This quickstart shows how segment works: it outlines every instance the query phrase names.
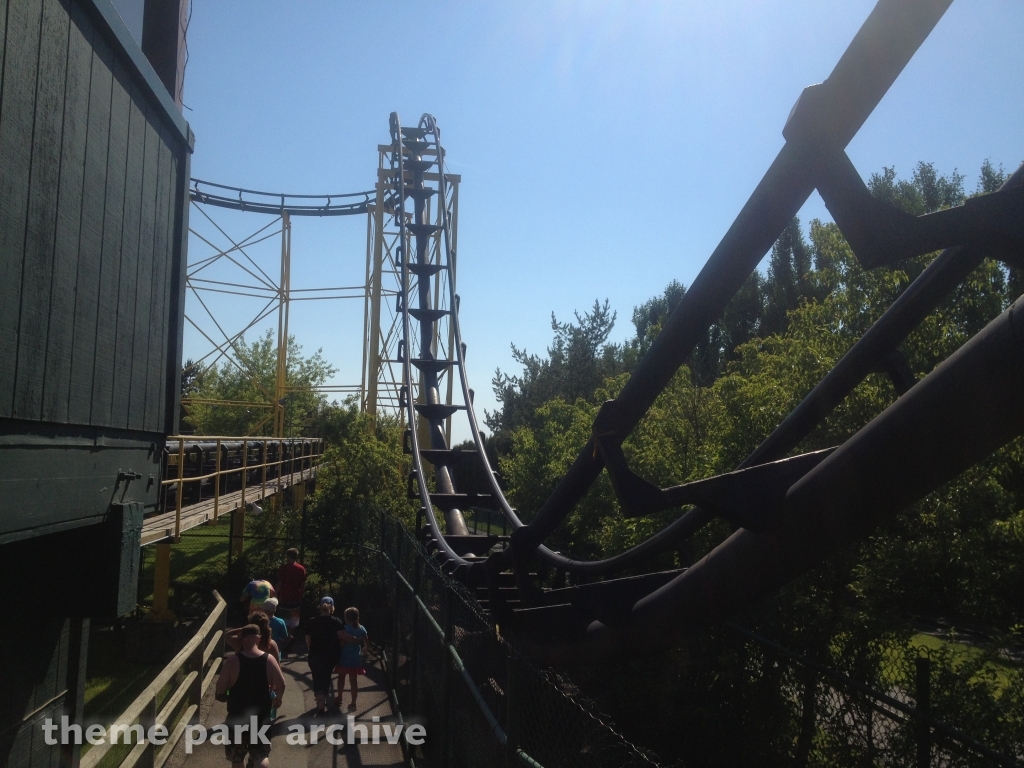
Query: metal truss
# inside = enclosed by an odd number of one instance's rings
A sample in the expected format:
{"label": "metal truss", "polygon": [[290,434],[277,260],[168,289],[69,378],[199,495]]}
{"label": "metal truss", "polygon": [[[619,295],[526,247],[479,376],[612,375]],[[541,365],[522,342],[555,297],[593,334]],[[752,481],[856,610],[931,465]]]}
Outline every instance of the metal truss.
{"label": "metal truss", "polygon": [[[394,144],[378,145],[377,184],[373,202],[369,203],[366,269],[368,291],[364,312],[364,334],[363,385],[366,393],[365,408],[367,412],[400,413],[403,381],[399,351],[402,335],[402,301],[407,292],[417,290],[418,281],[425,277],[427,281],[444,266],[442,280],[432,282],[432,307],[446,312],[449,307],[449,289],[441,282],[450,280],[454,290],[457,261],[458,190],[461,176],[444,173],[443,192],[423,199],[422,215],[427,223],[432,221],[435,231],[424,239],[425,261],[438,269],[429,274],[403,274],[400,253],[408,253],[411,233],[403,228],[403,224],[411,223],[414,213],[405,211],[399,203],[394,187],[397,180],[397,151]],[[434,325],[429,345],[433,355],[451,360],[454,340],[454,328],[443,313]],[[453,379],[447,371],[440,371],[439,378],[445,403],[452,403]],[[441,237],[442,221],[447,221],[450,234],[450,261],[445,261]],[[436,188],[440,186],[440,175],[436,172],[425,172],[422,179]],[[437,148],[425,149],[421,162],[436,160]],[[445,421],[445,438],[451,440],[451,420]]]}
{"label": "metal truss", "polygon": [[[367,214],[366,201],[371,193],[314,196],[262,193],[193,179],[190,195],[193,210],[213,226],[228,245],[216,244],[192,227],[188,231],[210,248],[212,253],[188,263],[186,277],[186,289],[190,303],[198,304],[198,311],[186,311],[185,319],[210,345],[210,351],[192,363],[193,368],[209,367],[225,360],[251,378],[266,400],[252,402],[183,397],[181,403],[187,413],[192,405],[215,405],[223,407],[268,409],[267,415],[250,430],[255,433],[271,422],[274,437],[284,437],[285,398],[292,389],[287,382],[287,346],[291,302],[366,298],[367,285],[300,288],[291,288],[291,216],[334,216]],[[245,333],[275,314],[277,318],[275,387],[272,392],[260,382],[238,346]],[[272,216],[271,220],[241,239],[235,241],[206,208],[212,206]],[[217,295],[240,296],[259,300],[261,308],[238,330],[217,318]],[[260,266],[247,249],[279,236],[280,240],[280,263],[276,279]],[[313,387],[316,391],[346,395],[355,394],[364,402],[366,392],[361,384]],[[238,280],[218,280],[207,278],[209,268],[225,262],[231,263]],[[308,205],[309,200],[324,201],[319,205]],[[356,202],[348,202],[352,197],[363,198]],[[333,202],[340,197],[345,203]]]}

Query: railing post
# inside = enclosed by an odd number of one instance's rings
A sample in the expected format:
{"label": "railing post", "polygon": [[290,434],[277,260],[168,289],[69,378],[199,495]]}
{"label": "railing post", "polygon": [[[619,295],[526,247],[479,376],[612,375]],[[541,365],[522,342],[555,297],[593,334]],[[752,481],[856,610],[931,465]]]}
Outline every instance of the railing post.
{"label": "railing post", "polygon": [[169,609],[170,566],[171,552],[171,544],[165,540],[157,543],[154,572],[153,615],[158,621],[162,621],[174,618]]}
{"label": "railing post", "polygon": [[236,509],[229,512],[229,527],[227,539],[226,564],[226,570],[228,574],[232,573],[233,558],[234,552],[234,539],[235,523],[234,521]]}
{"label": "railing post", "polygon": [[[70,619],[68,647],[67,688],[61,712],[68,717],[71,722],[81,723],[84,718],[84,695],[86,684],[86,674],[90,619]],[[75,744],[72,738],[69,742],[60,746],[60,768],[80,768],[82,745]]]}
{"label": "railing post", "polygon": [[[221,644],[221,648],[217,650],[212,658],[215,658],[223,655],[223,638],[227,630],[227,607],[225,604],[225,609],[221,611],[219,618],[215,625],[213,634],[220,630],[222,639]],[[217,597],[221,600],[223,599],[217,592]]]}
{"label": "railing post", "polygon": [[248,465],[247,461],[248,457],[248,445],[247,440],[243,440],[242,445],[242,469],[241,474],[242,478],[241,489],[241,499],[240,504],[242,509],[244,510],[246,502],[247,469]]}
{"label": "railing post", "polygon": [[[157,706],[156,695],[154,694],[147,704],[139,720],[145,734],[149,733],[151,728],[156,724],[157,715],[158,711]],[[154,768],[156,753],[156,748],[153,743],[147,741],[146,746],[141,755],[139,761],[135,764],[141,768]]]}
{"label": "railing post", "polygon": [[[412,613],[411,645],[409,677],[410,682],[409,701],[408,708],[412,711],[418,711],[419,674],[421,667],[419,660],[420,654],[419,641],[420,637],[418,628],[419,624],[419,612],[414,604],[414,609]],[[421,570],[421,557],[413,557],[412,562],[413,569],[412,582],[414,596],[420,594]]]}
{"label": "railing post", "polygon": [[507,768],[518,765],[517,752],[519,748],[520,730],[520,705],[522,694],[521,686],[522,682],[519,661],[510,650],[507,661],[506,700],[506,764]]}
{"label": "railing post", "polygon": [[269,458],[268,441],[263,440],[261,444],[262,477],[261,482],[261,504],[265,504],[266,494],[266,487],[268,463]]}
{"label": "railing post", "polygon": [[234,556],[242,556],[244,549],[244,531],[245,511],[245,507],[240,507],[231,511],[231,537],[230,554]]}
{"label": "railing post", "polygon": [[205,635],[193,651],[186,666],[186,672],[196,671],[196,677],[189,689],[188,703],[198,706],[190,723],[194,724],[200,722],[200,712],[203,695],[204,669],[204,651],[210,635]]}
{"label": "railing post", "polygon": [[[307,516],[305,504],[303,503],[300,508],[300,531],[299,554],[299,558],[301,562],[305,562],[305,546],[307,534]],[[303,488],[305,492],[305,481],[303,481]]]}
{"label": "railing post", "polygon": [[185,459],[184,450],[184,438],[180,436],[179,441],[178,464],[178,480],[174,536],[174,541],[177,542],[180,538],[181,516],[184,490],[183,483],[183,475]]}
{"label": "railing post", "polygon": [[356,520],[356,534],[355,538],[356,544],[356,548],[353,559],[356,565],[354,572],[354,583],[353,598],[355,603],[359,604],[359,575],[362,568],[363,553],[362,546],[362,515],[357,515]]}
{"label": "railing post", "polygon": [[[816,727],[817,718],[816,713],[817,683],[817,677],[813,670],[805,669],[797,671],[798,680],[803,683],[803,690],[801,694],[801,705],[800,730],[797,738],[795,759],[793,764],[797,768],[804,768],[808,763]],[[870,752],[871,735],[869,719],[868,739]]]}
{"label": "railing post", "polygon": [[928,657],[919,656],[915,662],[916,710],[918,715],[915,725],[916,735],[916,768],[930,768],[931,758],[931,728],[924,718],[930,715],[930,692],[931,662]]}
{"label": "railing post", "polygon": [[219,505],[221,478],[220,474],[221,468],[221,441],[218,437],[216,447],[216,465],[214,482],[215,484],[215,495],[214,502],[213,521],[216,522],[219,516]]}

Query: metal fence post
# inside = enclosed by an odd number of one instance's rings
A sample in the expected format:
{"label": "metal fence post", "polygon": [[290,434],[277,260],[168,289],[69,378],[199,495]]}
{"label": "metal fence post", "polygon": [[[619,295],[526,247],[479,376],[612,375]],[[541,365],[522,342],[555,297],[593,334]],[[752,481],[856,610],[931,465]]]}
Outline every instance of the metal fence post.
{"label": "metal fence post", "polygon": [[520,674],[519,664],[513,652],[509,652],[507,663],[506,698],[506,764],[507,768],[518,765],[517,752],[519,748],[520,730],[520,704],[522,696],[521,686],[522,680]]}
{"label": "metal fence post", "polygon": [[400,602],[399,598],[401,589],[399,578],[402,560],[401,559],[402,540],[399,535],[396,540],[394,567],[395,569],[393,595],[392,638],[392,645],[393,653],[390,666],[391,688],[397,692],[398,684],[399,643],[400,627]]}
{"label": "metal fence post", "polygon": [[359,576],[363,563],[362,514],[356,516],[356,544],[355,555],[353,559],[355,563],[354,576],[353,603],[359,604]]}
{"label": "metal fence post", "polygon": [[449,732],[450,720],[449,715],[451,692],[451,675],[452,663],[446,648],[452,638],[452,624],[451,594],[446,584],[441,586],[444,590],[441,602],[444,634],[441,644],[441,660],[442,668],[441,691],[440,734],[439,742],[440,752],[440,765],[450,765]]}
{"label": "metal fence post", "polygon": [[244,535],[245,513],[244,506],[231,511],[230,515],[231,523],[231,540],[230,551],[233,556],[242,556],[244,549]]}
{"label": "metal fence post", "polygon": [[[418,694],[420,689],[419,678],[421,667],[419,660],[420,655],[419,642],[420,638],[418,629],[419,621],[419,612],[414,604],[412,615],[412,621],[410,645],[411,649],[409,662],[410,666],[409,678],[410,682],[409,699],[409,705],[413,711],[417,711],[418,705]],[[415,556],[412,560],[412,578],[413,592],[414,596],[419,595],[421,586],[421,558]]]}
{"label": "metal fence post", "polygon": [[307,535],[307,516],[305,503],[301,504],[300,523],[299,561],[304,562],[305,558],[304,558]]}
{"label": "metal fence post", "polygon": [[931,662],[928,657],[919,656],[915,661],[916,710],[918,715],[916,722],[916,768],[930,768],[931,758],[931,728],[924,718],[930,715],[930,694]]}
{"label": "metal fence post", "polygon": [[234,525],[234,511],[229,513],[228,519],[229,525],[226,541],[227,545],[226,560],[226,569],[225,580],[232,571],[233,549]]}
{"label": "metal fence post", "polygon": [[[799,671],[798,675],[802,680],[804,686],[801,696],[800,730],[797,740],[794,766],[802,768],[808,764],[810,752],[815,734],[817,718],[816,711],[817,677],[813,670],[805,669]],[[871,737],[869,724],[868,739]]]}

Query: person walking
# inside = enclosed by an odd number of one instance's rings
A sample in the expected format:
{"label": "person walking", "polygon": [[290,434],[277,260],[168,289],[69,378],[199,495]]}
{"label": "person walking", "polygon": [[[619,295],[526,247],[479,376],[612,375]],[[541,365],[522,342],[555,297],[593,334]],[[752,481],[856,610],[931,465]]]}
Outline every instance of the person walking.
{"label": "person walking", "polygon": [[298,549],[292,547],[285,551],[286,563],[281,566],[278,571],[276,592],[280,603],[279,607],[281,616],[285,621],[290,635],[282,648],[283,653],[287,654],[294,640],[294,634],[300,623],[301,608],[307,576],[307,570],[298,560],[299,554]]}
{"label": "person walking", "polygon": [[[261,651],[270,652],[280,663],[281,655],[279,647],[272,637],[268,616],[261,610],[255,610],[249,617],[249,624],[257,626],[260,632],[260,637],[257,648]],[[241,637],[244,627],[230,630],[225,634],[225,643],[236,652],[242,650],[243,645]]]}
{"label": "person walking", "polygon": [[344,623],[334,615],[335,606],[332,597],[326,596],[321,598],[319,605],[319,615],[307,621],[305,630],[308,653],[307,659],[311,674],[313,690],[317,706],[316,713],[321,715],[326,713],[328,697],[330,693],[332,673],[338,662],[341,644],[351,637],[344,632]]}
{"label": "person walking", "polygon": [[351,702],[348,708],[349,712],[355,710],[358,691],[358,675],[366,675],[366,670],[361,664],[360,651],[368,650],[368,634],[366,628],[360,624],[359,611],[354,607],[349,607],[344,614],[345,620],[344,627],[345,641],[341,650],[339,664],[336,669],[338,673],[338,690],[337,705],[341,708],[345,684],[344,679],[348,677],[351,690]]}
{"label": "person walking", "polygon": [[[234,768],[242,768],[248,755],[250,768],[269,768],[270,740],[261,734],[261,729],[269,724],[272,694],[279,704],[285,689],[285,681],[279,665],[273,655],[259,650],[260,628],[254,624],[247,624],[239,634],[243,649],[225,659],[216,687],[217,701],[227,702],[229,734],[229,744],[225,745],[225,755]],[[246,726],[246,733],[236,733],[236,726]],[[255,717],[256,730],[251,729]]]}
{"label": "person walking", "polygon": [[269,581],[254,579],[247,584],[242,593],[239,601],[245,603],[247,616],[255,611],[263,609],[263,605],[266,600],[275,596],[275,590]]}
{"label": "person walking", "polygon": [[278,598],[268,598],[263,605],[263,610],[267,617],[269,622],[271,637],[277,644],[283,657],[284,652],[285,642],[289,637],[289,632],[285,621],[276,615],[279,604]]}

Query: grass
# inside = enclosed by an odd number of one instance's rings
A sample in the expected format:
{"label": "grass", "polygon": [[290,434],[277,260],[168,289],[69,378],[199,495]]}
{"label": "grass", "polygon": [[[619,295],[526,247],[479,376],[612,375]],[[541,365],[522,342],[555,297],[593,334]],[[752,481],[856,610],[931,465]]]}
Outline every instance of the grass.
{"label": "grass", "polygon": [[[976,662],[987,656],[986,651],[976,646],[970,645],[924,633],[913,635],[910,642],[911,647],[922,648],[935,652],[950,651],[954,653],[954,669],[968,662]],[[1013,662],[996,658],[988,658],[983,665],[986,670],[994,674],[997,690],[999,695],[1014,682],[1015,673],[1021,666]]]}
{"label": "grass", "polygon": [[137,663],[126,660],[123,638],[111,628],[101,628],[91,632],[89,642],[85,699],[85,716],[103,722],[111,722],[144,690],[160,671],[161,667]]}
{"label": "grass", "polygon": [[[208,524],[183,532],[179,543],[172,546],[170,577],[172,581],[211,587],[222,582],[227,572],[228,564],[228,549],[230,542],[230,516],[224,515],[214,524]],[[140,596],[143,603],[152,603],[152,580],[154,549],[145,550],[143,572],[149,580],[144,585],[147,591]],[[247,530],[243,543],[243,556],[257,554],[260,549],[267,546],[260,535]],[[283,547],[280,553],[275,552],[274,558],[283,562]],[[273,569],[276,574],[276,564]]]}
{"label": "grass", "polygon": [[[906,646],[910,649],[919,649],[932,655],[933,659],[941,654],[951,661],[953,671],[957,672],[965,665],[976,668],[979,664],[985,672],[993,675],[997,696],[1016,683],[1018,670],[1023,666],[1018,662],[997,658],[993,658],[990,651],[978,646],[922,632],[912,636]],[[888,648],[895,663],[885,664],[878,670],[879,682],[911,691],[914,686],[914,671],[912,663],[906,660],[899,645],[892,645]],[[833,652],[839,654],[841,649],[833,646]],[[972,680],[980,680],[976,673]]]}

